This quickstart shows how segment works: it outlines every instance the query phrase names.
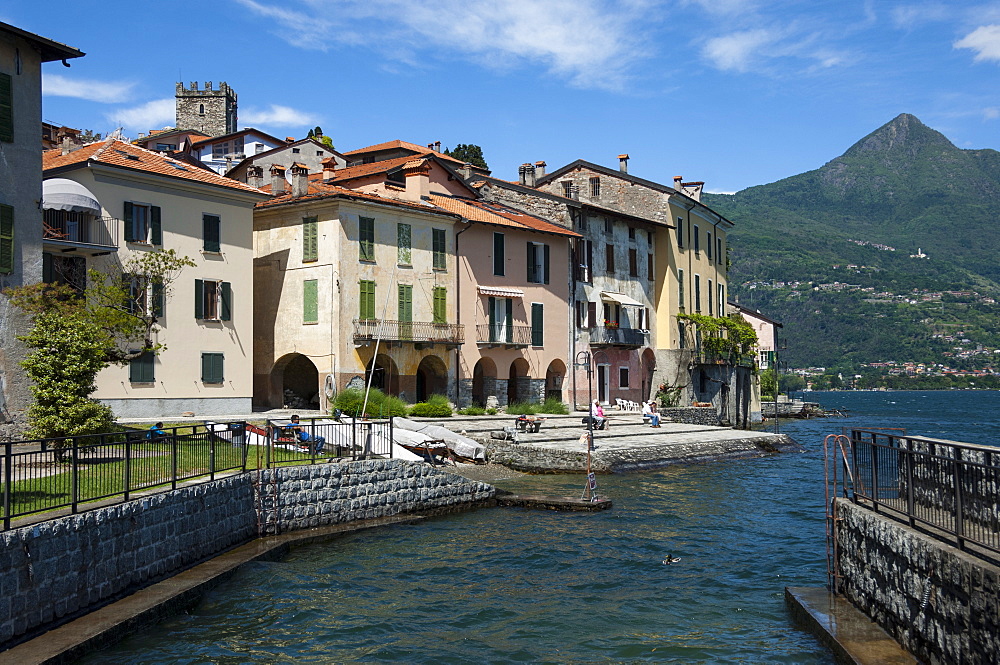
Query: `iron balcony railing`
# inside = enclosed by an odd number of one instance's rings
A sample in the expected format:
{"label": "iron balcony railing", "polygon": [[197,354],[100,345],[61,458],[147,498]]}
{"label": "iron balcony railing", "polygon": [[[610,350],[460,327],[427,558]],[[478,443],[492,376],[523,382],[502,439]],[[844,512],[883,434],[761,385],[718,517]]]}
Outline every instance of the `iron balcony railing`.
{"label": "iron balcony railing", "polygon": [[378,319],[354,319],[354,342],[372,341],[376,338],[387,341],[454,344],[459,345],[464,342],[464,324],[447,324],[428,322],[414,322]]}
{"label": "iron balcony railing", "polygon": [[512,346],[530,346],[532,342],[532,327],[524,325],[496,324],[477,324],[477,343],[484,344],[492,344]]}
{"label": "iron balcony railing", "polygon": [[965,550],[969,543],[994,553],[1000,553],[1000,449],[987,446],[977,446],[874,430],[852,429],[850,433],[850,462],[853,466],[852,482],[845,485],[845,492],[853,501],[907,522],[912,527],[921,526],[932,527],[937,534],[946,534]]}
{"label": "iron balcony railing", "polygon": [[47,216],[43,224],[43,239],[62,243],[114,248],[118,247],[118,231],[122,224],[121,220],[109,217],[96,217],[80,214],[74,220],[68,216]]}
{"label": "iron balcony railing", "polygon": [[643,346],[646,342],[646,338],[648,331],[639,329],[618,327],[596,327],[589,330],[591,346],[617,346],[636,347]]}

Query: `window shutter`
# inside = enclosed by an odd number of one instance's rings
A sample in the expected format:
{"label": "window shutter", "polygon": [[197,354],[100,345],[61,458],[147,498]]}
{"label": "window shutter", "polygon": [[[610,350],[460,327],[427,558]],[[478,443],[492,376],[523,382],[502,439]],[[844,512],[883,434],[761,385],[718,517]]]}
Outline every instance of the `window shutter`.
{"label": "window shutter", "polygon": [[14,210],[12,206],[4,205],[0,205],[0,273],[11,273],[14,269]]}
{"label": "window shutter", "polygon": [[494,269],[494,275],[499,276],[505,276],[504,234],[495,232],[494,235],[493,259]]}
{"label": "window shutter", "polygon": [[374,320],[375,316],[375,282],[368,280],[360,280],[360,301],[359,314],[361,320]]}
{"label": "window shutter", "polygon": [[150,210],[151,236],[151,244],[156,245],[162,245],[161,207],[155,206],[151,206]]}
{"label": "window shutter", "polygon": [[596,302],[587,302],[588,328],[595,328],[597,320],[597,306]]}
{"label": "window shutter", "polygon": [[446,231],[439,229],[432,229],[433,255],[433,268],[443,270],[447,268],[446,259]]}
{"label": "window shutter", "polygon": [[203,215],[204,247],[204,251],[209,252],[219,252],[221,249],[221,221],[219,217],[214,215]]}
{"label": "window shutter", "polygon": [[496,299],[495,297],[491,296],[488,299],[487,313],[489,330],[489,341],[493,342],[497,341]]}
{"label": "window shutter", "polygon": [[400,223],[397,226],[397,262],[402,265],[411,265],[411,225]]}
{"label": "window shutter", "polygon": [[543,305],[540,303],[532,303],[532,346],[543,346]]}
{"label": "window shutter", "polygon": [[584,281],[588,282],[592,282],[593,262],[593,245],[592,241],[585,241],[586,245],[587,265],[587,276]]}
{"label": "window shutter", "polygon": [[314,323],[318,322],[318,280],[305,280],[303,283],[303,323]]}
{"label": "window shutter", "polygon": [[195,319],[204,319],[204,280],[195,279],[195,299],[194,297],[195,304]]}
{"label": "window shutter", "polygon": [[536,272],[536,255],[537,253],[535,244],[529,241],[527,244],[527,281],[530,283],[534,283],[539,281]]}
{"label": "window shutter", "polygon": [[398,320],[402,322],[412,322],[412,285],[398,284]]}
{"label": "window shutter", "polygon": [[645,317],[644,318],[644,324],[643,329],[651,329],[650,313],[649,308],[644,308]]}
{"label": "window shutter", "polygon": [[220,353],[202,353],[202,381],[206,383],[222,383],[224,379],[223,365],[224,355]]}
{"label": "window shutter", "polygon": [[133,215],[133,203],[126,201],[124,204],[124,234],[126,242],[134,242]]}
{"label": "window shutter", "polygon": [[447,290],[443,287],[435,287],[434,292],[434,303],[433,322],[437,324],[443,324],[447,322],[447,306],[446,297]]}
{"label": "window shutter", "polygon": [[153,282],[151,287],[152,295],[152,314],[158,318],[165,316],[165,290],[162,282]]}
{"label": "window shutter", "polygon": [[137,383],[151,383],[155,381],[154,369],[155,355],[150,352],[146,352],[130,361],[129,378],[130,382]]}
{"label": "window shutter", "polygon": [[513,301],[510,297],[505,299],[506,309],[505,315],[506,341],[509,343],[513,343],[513,315],[512,317]]}
{"label": "window shutter", "polygon": [[13,110],[12,87],[12,80],[10,74],[0,74],[0,141],[7,142],[13,142]]}
{"label": "window shutter", "polygon": [[130,361],[129,368],[129,382],[134,383],[141,382],[142,370],[142,363],[141,365],[142,355],[138,358],[135,358]]}
{"label": "window shutter", "polygon": [[[51,283],[54,281],[54,277],[52,261],[52,255],[48,253],[43,253],[43,274],[42,279],[43,283]],[[0,272],[4,272],[1,269]]]}
{"label": "window shutter", "polygon": [[544,244],[543,247],[543,268],[542,283],[549,284],[550,280],[550,248],[548,244]]}
{"label": "window shutter", "polygon": [[359,217],[359,260],[366,261],[375,261],[374,248],[374,218]]}
{"label": "window shutter", "polygon": [[303,218],[303,262],[318,261],[318,226],[316,217]]}
{"label": "window shutter", "polygon": [[231,320],[232,316],[232,294],[231,283],[227,282],[221,282],[220,287],[220,295],[221,307],[220,320],[225,321]]}

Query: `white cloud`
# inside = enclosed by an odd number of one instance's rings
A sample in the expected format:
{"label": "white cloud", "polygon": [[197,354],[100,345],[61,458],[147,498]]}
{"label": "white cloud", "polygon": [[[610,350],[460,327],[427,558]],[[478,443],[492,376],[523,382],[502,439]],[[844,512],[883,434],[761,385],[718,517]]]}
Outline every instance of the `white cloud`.
{"label": "white cloud", "polygon": [[136,107],[119,109],[105,114],[105,118],[111,123],[123,127],[140,131],[146,131],[174,125],[175,119],[175,98],[152,100]]}
{"label": "white cloud", "polygon": [[953,44],[954,48],[966,48],[977,52],[973,61],[995,61],[1000,62],[1000,25],[996,24],[981,26]]}
{"label": "white cloud", "polygon": [[241,112],[240,117],[241,124],[245,124],[251,126],[268,125],[296,127],[317,125],[320,121],[317,116],[285,106],[273,104],[268,108],[263,110],[251,108]]}
{"label": "white cloud", "polygon": [[903,29],[912,29],[924,24],[941,22],[953,19],[956,13],[955,8],[938,2],[926,2],[922,3],[899,5],[891,9],[890,16],[895,27]]}
{"label": "white cloud", "polygon": [[763,56],[761,52],[766,46],[771,45],[776,41],[777,37],[773,32],[763,29],[738,32],[711,39],[705,44],[702,50],[702,55],[706,58],[718,69],[745,72],[749,70],[752,64]]}
{"label": "white cloud", "polygon": [[1000,119],[1000,107],[989,107],[983,109],[982,112],[983,118],[987,120],[993,120]]}
{"label": "white cloud", "polygon": [[109,103],[119,103],[127,100],[131,91],[135,85],[134,83],[105,81],[99,81],[88,79],[73,79],[57,74],[43,73],[42,88],[42,94],[48,96],[59,96],[83,99],[90,101]]}
{"label": "white cloud", "polygon": [[424,59],[412,56],[418,51],[427,56],[467,54],[486,66],[500,68],[539,62],[549,71],[581,87],[618,87],[627,76],[629,65],[644,55],[645,25],[649,20],[650,0],[614,4],[608,0],[508,0],[471,3],[466,0],[437,0],[433,3],[404,0],[301,0],[300,10],[269,6],[255,0],[236,0],[242,5],[282,26],[282,37],[297,47],[322,50],[338,44],[363,45],[380,50],[392,59],[417,63]]}

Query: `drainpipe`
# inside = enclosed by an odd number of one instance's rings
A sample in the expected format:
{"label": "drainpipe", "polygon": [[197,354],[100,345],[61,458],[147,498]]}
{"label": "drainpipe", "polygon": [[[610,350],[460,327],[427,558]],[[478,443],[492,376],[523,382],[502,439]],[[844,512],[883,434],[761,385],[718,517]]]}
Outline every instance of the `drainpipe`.
{"label": "drainpipe", "polygon": [[[468,225],[455,234],[455,257],[456,293],[456,323],[461,323],[461,284],[459,254],[459,236],[470,228],[473,222],[467,219],[463,221]],[[456,405],[460,400],[460,379],[461,374],[460,367],[460,346],[456,346],[455,353]]]}

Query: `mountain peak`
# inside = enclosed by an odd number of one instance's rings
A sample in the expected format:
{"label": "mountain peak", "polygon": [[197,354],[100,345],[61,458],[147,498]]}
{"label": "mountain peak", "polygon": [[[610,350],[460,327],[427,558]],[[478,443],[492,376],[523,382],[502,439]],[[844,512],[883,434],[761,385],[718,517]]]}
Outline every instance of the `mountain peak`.
{"label": "mountain peak", "polygon": [[866,154],[877,153],[883,154],[901,152],[912,155],[927,147],[949,150],[959,150],[942,134],[926,126],[914,115],[907,113],[901,113],[892,120],[860,140],[848,149],[839,159],[862,156]]}

